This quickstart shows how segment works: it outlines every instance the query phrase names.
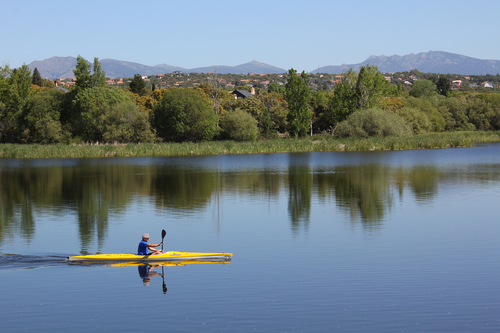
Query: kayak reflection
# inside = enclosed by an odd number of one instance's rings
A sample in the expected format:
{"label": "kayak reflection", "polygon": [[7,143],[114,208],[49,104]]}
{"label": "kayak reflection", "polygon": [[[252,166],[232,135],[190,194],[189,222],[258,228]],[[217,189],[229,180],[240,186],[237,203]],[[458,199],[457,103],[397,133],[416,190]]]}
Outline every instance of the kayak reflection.
{"label": "kayak reflection", "polygon": [[[85,266],[89,265],[96,266],[94,265],[112,267],[128,267],[137,266],[139,275],[142,280],[144,286],[149,287],[152,277],[161,276],[163,280],[162,287],[164,295],[167,291],[165,280],[164,267],[177,267],[198,264],[223,264],[232,263],[232,260],[206,260],[183,260],[167,261],[151,263],[146,263],[139,261],[134,261],[114,263],[98,261],[77,261],[69,262],[70,265],[80,265]],[[155,269],[159,267],[162,267],[162,273],[158,273]]]}
{"label": "kayak reflection", "polygon": [[[138,266],[138,270],[140,278],[142,279],[143,283],[144,286],[149,287],[150,283],[151,277],[160,276],[163,278],[163,284],[165,285],[164,281],[164,276],[163,270],[162,272],[161,274],[155,271],[153,271],[153,269],[158,267],[161,265],[151,265],[146,264]],[[165,294],[166,292],[166,286],[165,286],[164,291]],[[162,270],[164,269],[162,265]]]}

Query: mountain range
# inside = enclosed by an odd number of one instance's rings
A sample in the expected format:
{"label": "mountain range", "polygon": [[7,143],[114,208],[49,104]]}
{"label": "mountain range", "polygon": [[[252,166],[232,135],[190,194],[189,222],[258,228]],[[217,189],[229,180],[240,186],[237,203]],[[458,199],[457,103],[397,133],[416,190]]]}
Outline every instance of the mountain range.
{"label": "mountain range", "polygon": [[425,53],[412,54],[401,56],[397,55],[389,56],[371,56],[363,62],[358,64],[344,64],[340,66],[327,66],[316,69],[311,73],[321,73],[336,74],[345,72],[351,68],[355,71],[359,71],[360,67],[368,64],[377,66],[380,71],[384,73],[407,71],[417,69],[421,72],[428,73],[455,74],[468,75],[481,75],[490,74],[494,75],[500,72],[500,61],[496,60],[483,60],[452,53],[437,51],[430,51]]}
{"label": "mountain range", "polygon": [[[433,73],[452,74],[473,75],[496,74],[500,72],[500,60],[483,60],[456,54],[439,51],[430,51],[425,53],[412,54],[401,56],[397,55],[389,56],[371,56],[362,63],[354,64],[345,64],[338,66],[325,66],[312,71],[312,73],[340,74],[351,68],[357,72],[362,65],[375,65],[382,73],[405,71],[416,69],[422,72]],[[188,69],[181,67],[164,64],[149,66],[137,63],[111,59],[100,60],[102,68],[110,78],[123,77],[132,77],[136,74],[147,75],[152,75],[170,73],[177,71],[188,73],[194,72],[201,73],[214,72],[216,66],[211,66]],[[58,78],[74,78],[73,70],[76,65],[76,57],[68,57],[54,57],[40,61],[34,61],[27,66],[33,70],[36,66],[42,77],[53,79]],[[253,61],[237,66],[226,66],[222,65],[216,67],[217,72],[221,74],[229,74],[268,73],[275,74],[286,73],[287,70],[257,61]]]}

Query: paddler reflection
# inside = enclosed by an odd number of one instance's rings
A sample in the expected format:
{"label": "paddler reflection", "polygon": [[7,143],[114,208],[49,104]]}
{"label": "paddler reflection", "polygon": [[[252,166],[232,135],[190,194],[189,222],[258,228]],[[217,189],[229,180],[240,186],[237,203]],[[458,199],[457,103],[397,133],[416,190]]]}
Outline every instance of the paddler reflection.
{"label": "paddler reflection", "polygon": [[[143,265],[139,265],[138,268],[139,275],[143,282],[143,286],[149,287],[150,285],[151,277],[160,276],[162,277],[163,281],[163,292],[165,293],[167,292],[167,288],[165,284],[164,278],[163,265],[152,265],[147,264]],[[154,269],[161,266],[162,268],[162,272],[161,274],[153,270]]]}

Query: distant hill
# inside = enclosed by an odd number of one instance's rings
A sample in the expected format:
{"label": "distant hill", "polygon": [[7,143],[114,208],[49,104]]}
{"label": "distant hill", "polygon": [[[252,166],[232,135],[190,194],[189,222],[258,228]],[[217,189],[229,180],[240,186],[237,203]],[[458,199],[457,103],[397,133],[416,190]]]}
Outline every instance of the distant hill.
{"label": "distant hill", "polygon": [[[150,75],[170,73],[177,71],[189,73],[193,72],[202,73],[215,71],[213,66],[189,69],[165,64],[152,66],[148,66],[137,63],[130,62],[111,59],[100,59],[102,68],[105,72],[107,77],[113,78],[120,77],[132,77],[136,74],[146,75]],[[53,57],[45,60],[32,62],[27,66],[32,70],[36,67],[43,78],[55,79],[58,78],[74,78],[73,71],[76,65],[76,57]],[[236,66],[217,66],[217,72],[221,74],[233,73],[233,74],[264,73],[284,73],[288,71],[271,65],[255,61],[248,63]]]}
{"label": "distant hill", "polygon": [[321,73],[336,74],[343,73],[351,68],[359,72],[359,68],[368,64],[377,66],[380,71],[385,73],[403,71],[409,71],[413,69],[417,69],[421,72],[430,73],[457,74],[468,75],[481,75],[490,74],[494,75],[500,72],[500,61],[496,60],[482,60],[461,55],[438,51],[430,51],[426,53],[411,54],[403,56],[396,55],[390,56],[371,56],[363,62],[358,64],[344,64],[340,66],[327,66],[316,69],[311,73]]}
{"label": "distant hill", "polygon": [[[245,74],[252,73],[256,74],[263,73],[277,74],[286,73],[287,70],[270,65],[256,61],[255,60],[248,63],[236,66],[217,66],[217,73],[222,74]],[[202,73],[210,72],[214,72],[214,66],[207,67],[202,67],[190,69],[189,72]]]}
{"label": "distant hill", "polygon": [[74,70],[77,62],[75,57],[54,57],[40,61],[34,61],[27,66],[32,70],[36,67],[43,78],[55,79],[58,78],[69,78],[74,77],[73,71]]}

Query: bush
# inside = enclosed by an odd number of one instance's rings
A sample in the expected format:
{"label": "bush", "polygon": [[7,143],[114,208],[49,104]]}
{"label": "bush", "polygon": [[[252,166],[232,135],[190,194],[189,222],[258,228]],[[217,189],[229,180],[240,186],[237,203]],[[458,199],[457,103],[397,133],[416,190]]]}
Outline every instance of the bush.
{"label": "bush", "polygon": [[222,128],[225,132],[228,138],[237,141],[255,141],[257,136],[258,131],[257,124],[257,120],[248,113],[240,109],[236,109],[234,112],[227,114],[224,118],[222,122]]}
{"label": "bush", "polygon": [[366,109],[352,113],[346,120],[341,122],[336,129],[335,134],[340,137],[351,137],[366,138],[372,136],[407,136],[412,134],[412,131],[409,125],[398,115],[389,110],[371,109]]}

